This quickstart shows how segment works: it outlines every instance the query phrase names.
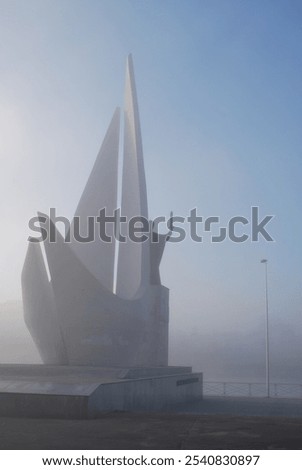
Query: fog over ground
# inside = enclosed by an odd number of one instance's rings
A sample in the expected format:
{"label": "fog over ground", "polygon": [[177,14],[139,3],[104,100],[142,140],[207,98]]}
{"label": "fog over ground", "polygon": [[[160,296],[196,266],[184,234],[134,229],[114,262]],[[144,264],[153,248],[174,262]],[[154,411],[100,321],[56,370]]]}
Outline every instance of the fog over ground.
{"label": "fog over ground", "polygon": [[[265,374],[265,350],[263,338],[263,325],[259,324],[245,332],[230,328],[220,329],[215,332],[210,330],[206,331],[201,328],[194,332],[191,328],[180,331],[173,327],[173,317],[170,338],[170,365],[192,365],[195,371],[203,371],[205,375],[205,380],[254,381],[263,382]],[[2,363],[42,363],[38,353],[23,322],[22,302],[10,301],[0,305],[1,324],[0,341],[0,354]],[[284,322],[271,336],[271,367],[272,381],[277,382],[302,383],[300,377],[302,348],[299,333],[295,332],[291,326]],[[286,341],[291,344],[289,348],[281,347]]]}
{"label": "fog over ground", "polygon": [[[275,242],[267,242],[261,235],[258,241],[212,243],[202,224],[197,228],[204,242],[194,242],[188,237],[181,243],[167,245],[161,267],[162,283],[170,288],[170,363],[192,365],[209,379],[265,380],[265,321],[264,266],[259,263],[262,258],[268,258],[269,312],[272,380],[302,382],[302,335],[301,314],[302,297],[301,198],[302,164],[301,26],[302,6],[300,1],[272,0],[245,2],[214,0],[172,0],[145,2],[138,0],[44,0],[0,0],[0,157],[1,161],[0,184],[0,362],[39,362],[39,357],[23,323],[20,278],[29,236],[28,221],[38,210],[46,212],[54,206],[59,214],[72,218],[115,107],[122,104],[125,61],[129,51],[133,54],[140,111],[150,217],[173,214],[186,217],[194,207],[201,217],[219,216],[223,227],[233,215],[251,219],[251,206],[259,206],[260,220],[267,215],[275,215],[266,227]],[[238,227],[238,235],[251,232],[249,225]],[[213,227],[213,235],[218,235],[218,227]]]}

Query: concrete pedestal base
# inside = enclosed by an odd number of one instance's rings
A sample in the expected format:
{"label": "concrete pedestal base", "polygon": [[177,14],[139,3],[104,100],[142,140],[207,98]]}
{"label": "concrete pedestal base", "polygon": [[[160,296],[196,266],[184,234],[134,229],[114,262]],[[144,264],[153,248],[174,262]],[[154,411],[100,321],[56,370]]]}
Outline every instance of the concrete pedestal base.
{"label": "concrete pedestal base", "polygon": [[55,418],[96,418],[101,412],[114,410],[133,411],[168,410],[172,405],[188,402],[202,398],[202,373],[193,373],[190,367],[110,368],[67,366],[26,365],[0,365],[0,416]]}

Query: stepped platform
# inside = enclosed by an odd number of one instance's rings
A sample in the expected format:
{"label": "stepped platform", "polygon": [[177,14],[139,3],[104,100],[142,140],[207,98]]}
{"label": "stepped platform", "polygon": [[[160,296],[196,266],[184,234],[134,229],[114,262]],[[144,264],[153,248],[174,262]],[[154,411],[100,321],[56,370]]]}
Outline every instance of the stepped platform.
{"label": "stepped platform", "polygon": [[15,365],[1,364],[0,369],[0,416],[43,418],[65,418],[80,419],[97,418],[103,411],[160,411],[167,410],[176,405],[202,399],[202,373],[192,373],[191,367],[165,367],[113,368],[74,366],[31,365]]}

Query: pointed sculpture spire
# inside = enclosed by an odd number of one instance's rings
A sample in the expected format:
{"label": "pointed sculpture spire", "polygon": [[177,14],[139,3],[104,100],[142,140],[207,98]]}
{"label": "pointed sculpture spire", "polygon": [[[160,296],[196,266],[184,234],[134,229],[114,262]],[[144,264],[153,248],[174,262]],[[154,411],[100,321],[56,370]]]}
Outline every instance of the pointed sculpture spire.
{"label": "pointed sculpture spire", "polygon": [[[90,216],[97,217],[101,209],[105,208],[107,216],[113,216],[115,210],[117,206],[117,192],[119,141],[120,125],[120,109],[116,108],[107,132],[93,168],[75,213],[75,216],[79,217],[81,236],[87,236],[88,226],[87,218]],[[114,267],[115,245],[114,228],[113,223],[106,226],[106,234],[112,237],[112,243],[107,243],[100,240],[98,232],[94,241],[87,243],[80,243],[73,238],[71,245],[73,250],[77,256],[102,285],[111,291],[113,290]],[[74,222],[71,232],[73,234]]]}
{"label": "pointed sculpture spire", "polygon": [[[133,217],[143,217],[148,220],[147,196],[142,144],[139,116],[134,74],[132,57],[130,54],[127,60],[125,90],[124,127],[124,144],[123,161],[122,184],[121,209],[122,216],[126,216],[128,221]],[[127,242],[119,244],[118,268],[117,273],[117,286],[116,293],[121,297],[131,299],[142,289],[146,287],[149,275],[149,243],[135,243],[127,238]],[[128,236],[124,232],[123,235]]]}

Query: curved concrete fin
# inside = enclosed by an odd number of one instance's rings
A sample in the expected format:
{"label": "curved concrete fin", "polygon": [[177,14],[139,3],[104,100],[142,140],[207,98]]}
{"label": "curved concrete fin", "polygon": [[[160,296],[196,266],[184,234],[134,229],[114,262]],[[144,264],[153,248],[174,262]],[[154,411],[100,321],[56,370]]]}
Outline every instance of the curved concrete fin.
{"label": "curved concrete fin", "polygon": [[[121,210],[122,216],[126,216],[128,221],[134,217],[144,217],[148,222],[148,215],[147,196],[142,143],[137,99],[132,58],[130,54],[127,61],[126,73],[125,94],[124,127],[124,147],[123,162],[122,185]],[[149,280],[149,243],[135,243],[128,239],[126,232],[121,234],[126,236],[127,242],[119,244],[119,251],[117,277],[117,286],[116,293],[121,297],[130,299],[135,297],[139,291],[145,288]]]}
{"label": "curved concrete fin", "polygon": [[[76,324],[77,315],[82,318],[85,318],[85,311],[87,311],[87,301],[93,302],[96,296],[103,295],[105,305],[110,311],[110,305],[106,304],[108,297],[114,304],[115,295],[103,286],[102,286],[98,280],[86,267],[82,261],[76,256],[69,243],[66,243],[63,237],[47,214],[38,214],[45,217],[52,233],[55,237],[54,241],[45,240],[44,245],[55,299],[60,322],[64,320],[65,324]],[[111,309],[114,311],[115,304]],[[62,318],[62,314],[65,319]]]}
{"label": "curved concrete fin", "polygon": [[104,289],[101,285],[96,277],[88,270],[84,264],[76,255],[70,244],[65,241],[62,235],[56,227],[54,223],[47,214],[38,213],[39,216],[45,218],[54,239],[51,241],[47,238],[44,242],[45,251],[51,278],[51,282],[56,300],[57,301],[59,291],[63,293],[65,298],[71,295],[79,289],[85,290],[87,282],[93,285],[93,289]]}
{"label": "curved concrete fin", "polygon": [[29,244],[21,277],[24,314],[25,322],[37,347],[42,359],[45,364],[67,364],[67,359],[65,347],[58,320],[52,288],[48,280],[44,262],[39,242],[33,242]]}
{"label": "curved concrete fin", "polygon": [[44,243],[59,320],[61,326],[70,364],[106,364],[113,363],[117,365],[129,361],[129,355],[136,355],[137,345],[134,338],[139,338],[142,330],[142,323],[136,321],[137,311],[142,312],[144,308],[138,308],[137,302],[129,302],[121,299],[101,285],[93,275],[78,258],[52,222],[44,213],[52,233],[57,237],[55,243],[47,239]]}
{"label": "curved concrete fin", "polygon": [[81,238],[91,234],[90,241],[92,238],[92,228],[89,233],[88,217],[98,217],[100,210],[105,208],[105,214],[112,217],[117,206],[117,187],[120,122],[120,111],[118,107],[114,114],[85,188],[75,213],[78,221],[73,220],[71,231],[71,245],[73,250],[77,256],[87,268],[100,282],[103,286],[112,291],[113,289],[115,246],[114,229],[114,224],[110,223],[106,224],[106,234],[113,239],[110,243],[100,240],[99,235],[98,226],[95,221],[93,225],[96,233],[93,241],[85,242],[80,242],[78,237],[73,236],[74,230],[80,233]]}

